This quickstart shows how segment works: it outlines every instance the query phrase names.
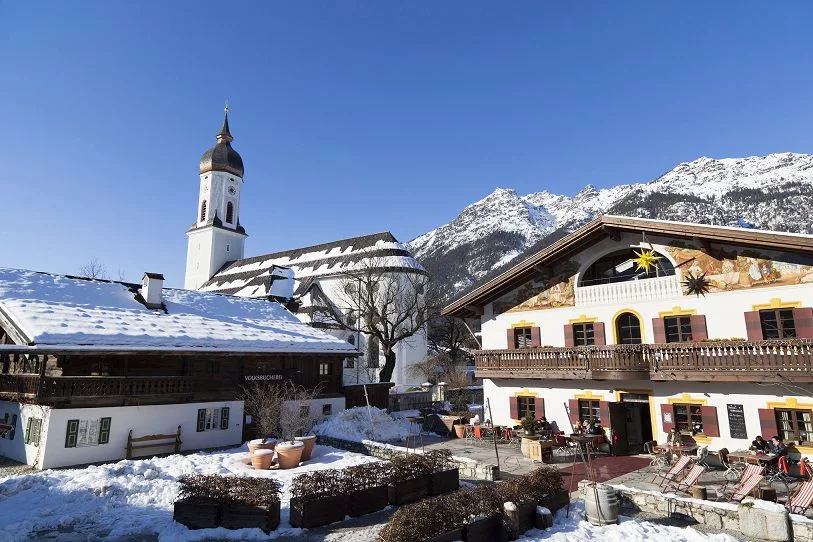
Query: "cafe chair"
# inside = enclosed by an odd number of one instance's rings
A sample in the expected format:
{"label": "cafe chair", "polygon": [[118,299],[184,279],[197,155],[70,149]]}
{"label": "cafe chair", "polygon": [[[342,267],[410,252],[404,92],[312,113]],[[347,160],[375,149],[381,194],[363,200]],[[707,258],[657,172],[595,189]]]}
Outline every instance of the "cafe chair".
{"label": "cafe chair", "polygon": [[[763,479],[764,468],[760,465],[748,464],[740,474],[739,478],[733,482],[725,484],[716,489],[718,496],[722,496],[727,499],[738,492],[741,487],[752,478],[759,478],[760,483]],[[756,486],[753,486],[751,490],[752,492]]]}
{"label": "cafe chair", "polygon": [[680,478],[683,472],[688,466],[691,460],[690,456],[680,456],[678,459],[666,473],[656,473],[653,479],[653,483],[659,476],[662,480],[658,484],[658,486],[662,486],[666,484],[670,484],[678,481]]}
{"label": "cafe chair", "polygon": [[704,466],[695,464],[688,472],[683,480],[670,482],[664,492],[670,491],[677,493],[690,493],[692,486],[696,485],[700,477],[705,470]]}
{"label": "cafe chair", "polygon": [[761,474],[756,474],[748,477],[744,477],[742,481],[732,488],[721,488],[717,490],[718,498],[722,498],[728,502],[734,502],[739,503],[747,496],[755,492],[757,488],[764,478]]}
{"label": "cafe chair", "polygon": [[722,448],[718,453],[721,464],[726,469],[722,477],[728,482],[735,482],[741,479],[745,467],[742,463],[732,462],[729,456],[729,450],[726,448]]}
{"label": "cafe chair", "polygon": [[789,513],[803,515],[813,503],[813,481],[806,481],[801,484],[799,488],[787,502],[786,507]]}
{"label": "cafe chair", "polygon": [[659,469],[664,468],[669,465],[669,453],[657,446],[655,441],[645,442],[644,445],[645,452],[650,459],[650,467],[654,467]]}

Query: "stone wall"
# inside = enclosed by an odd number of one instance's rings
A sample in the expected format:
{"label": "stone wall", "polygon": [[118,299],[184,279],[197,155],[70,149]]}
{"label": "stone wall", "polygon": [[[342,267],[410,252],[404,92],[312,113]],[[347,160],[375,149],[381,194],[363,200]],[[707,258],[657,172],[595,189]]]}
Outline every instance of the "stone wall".
{"label": "stone wall", "polygon": [[[349,441],[330,437],[318,436],[318,443],[324,445],[352,452],[359,453],[382,459],[388,460],[397,455],[405,455],[409,453],[416,453],[416,450],[408,449],[403,447],[366,440],[359,442]],[[496,465],[481,463],[466,457],[453,456],[452,458],[458,465],[460,476],[466,478],[492,481],[499,479],[499,471]],[[417,453],[423,453],[418,449]]]}
{"label": "stone wall", "polygon": [[[759,540],[779,542],[813,542],[813,520],[797,515],[789,515],[782,505],[748,498],[740,504],[708,501],[621,486],[610,485],[618,492],[622,505],[622,512],[641,511],[659,515],[685,517],[716,530],[722,529],[739,532],[748,537]],[[579,483],[580,492],[584,491],[586,480]]]}

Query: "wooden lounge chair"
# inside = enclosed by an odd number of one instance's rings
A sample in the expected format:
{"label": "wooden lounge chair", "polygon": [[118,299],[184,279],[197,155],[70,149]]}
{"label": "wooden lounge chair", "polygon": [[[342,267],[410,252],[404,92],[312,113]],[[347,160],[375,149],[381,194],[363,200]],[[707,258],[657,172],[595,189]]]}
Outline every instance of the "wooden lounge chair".
{"label": "wooden lounge chair", "polygon": [[692,486],[696,484],[700,476],[705,470],[704,466],[695,464],[689,471],[683,480],[679,481],[671,482],[664,491],[671,491],[675,492],[688,493]]}
{"label": "wooden lounge chair", "polygon": [[760,473],[749,477],[744,477],[739,484],[731,488],[724,487],[717,490],[718,496],[729,502],[740,502],[748,495],[754,492],[764,478]]}
{"label": "wooden lounge chair", "polygon": [[690,456],[680,456],[678,459],[666,473],[656,473],[653,482],[659,477],[663,479],[657,485],[661,486],[677,481],[681,476],[683,472],[688,466],[690,462]]}
{"label": "wooden lounge chair", "polygon": [[786,504],[786,507],[790,513],[797,514],[804,514],[807,509],[813,504],[813,481],[806,481],[808,482],[803,482],[799,488]]}

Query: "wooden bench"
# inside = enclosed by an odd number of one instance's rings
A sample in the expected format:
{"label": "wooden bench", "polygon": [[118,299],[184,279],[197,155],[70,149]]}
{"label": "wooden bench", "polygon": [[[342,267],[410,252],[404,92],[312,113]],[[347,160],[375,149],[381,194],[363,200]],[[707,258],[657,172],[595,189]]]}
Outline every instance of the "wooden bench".
{"label": "wooden bench", "polygon": [[[173,446],[175,453],[179,453],[182,442],[180,438],[181,436],[181,426],[179,425],[176,434],[159,434],[136,437],[132,437],[132,429],[129,431],[126,449],[126,459],[133,459],[133,450]],[[173,442],[149,443],[156,441],[165,441],[173,438]],[[136,443],[146,442],[149,444],[136,444]]]}

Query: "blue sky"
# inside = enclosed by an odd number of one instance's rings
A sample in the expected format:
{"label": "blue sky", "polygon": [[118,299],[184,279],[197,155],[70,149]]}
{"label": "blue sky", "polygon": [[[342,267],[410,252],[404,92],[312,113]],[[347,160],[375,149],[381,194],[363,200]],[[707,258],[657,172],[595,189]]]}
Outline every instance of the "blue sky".
{"label": "blue sky", "polygon": [[599,186],[650,180],[681,162],[702,156],[725,157],[813,151],[811,3],[701,2],[362,2],[13,2],[0,0],[0,64],[2,225],[3,265],[70,273],[92,258],[136,281],[144,270],[163,272],[171,285],[182,285],[187,228],[195,218],[200,154],[212,145],[222,118],[223,99],[230,98],[232,132],[247,169],[240,220],[248,231],[247,256],[388,229],[404,241],[450,220],[465,206],[501,185],[526,193],[545,189],[573,195],[587,182]]}

